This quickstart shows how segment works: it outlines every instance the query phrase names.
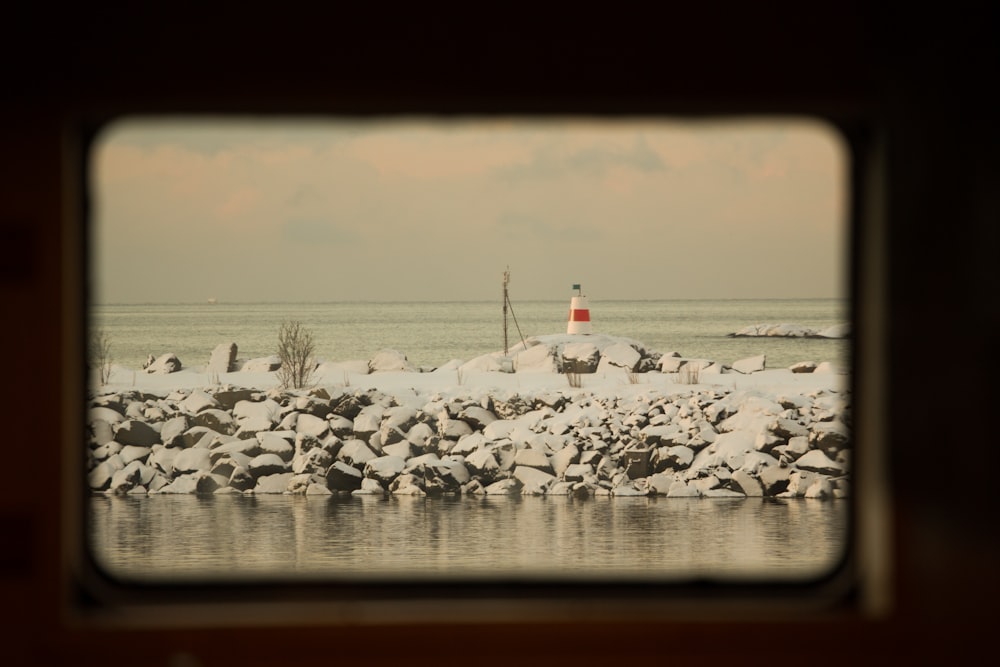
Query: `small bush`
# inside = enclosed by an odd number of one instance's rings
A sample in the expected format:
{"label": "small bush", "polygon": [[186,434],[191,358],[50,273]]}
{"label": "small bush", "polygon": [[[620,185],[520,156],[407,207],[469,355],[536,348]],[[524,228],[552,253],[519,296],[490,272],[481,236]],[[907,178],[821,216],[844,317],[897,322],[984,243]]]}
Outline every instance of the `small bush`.
{"label": "small bush", "polygon": [[278,350],[277,355],[282,363],[277,373],[277,377],[282,388],[302,388],[311,385],[313,375],[317,365],[315,357],[315,346],[312,333],[303,327],[299,321],[286,321],[280,327],[278,337]]}
{"label": "small bush", "polygon": [[100,384],[105,385],[109,382],[112,362],[110,337],[102,330],[96,330],[91,333],[89,354],[90,364],[90,369],[99,371]]}
{"label": "small bush", "polygon": [[681,367],[678,371],[677,375],[679,384],[699,384],[700,366],[688,363]]}

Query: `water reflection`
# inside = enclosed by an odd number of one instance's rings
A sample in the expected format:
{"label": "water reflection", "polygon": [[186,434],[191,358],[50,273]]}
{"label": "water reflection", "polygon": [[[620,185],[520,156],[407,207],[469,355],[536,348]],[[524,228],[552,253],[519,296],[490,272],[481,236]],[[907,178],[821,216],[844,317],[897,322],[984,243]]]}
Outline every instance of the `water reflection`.
{"label": "water reflection", "polygon": [[135,498],[98,496],[91,498],[89,527],[93,554],[109,572],[124,579],[203,578],[232,580],[267,574],[272,577],[389,578],[578,578],[674,580],[696,577],[806,579],[824,574],[840,560],[846,541],[848,504],[844,501],[741,499],[593,498],[583,500],[566,497],[366,497],[352,498],[293,496],[161,496]]}

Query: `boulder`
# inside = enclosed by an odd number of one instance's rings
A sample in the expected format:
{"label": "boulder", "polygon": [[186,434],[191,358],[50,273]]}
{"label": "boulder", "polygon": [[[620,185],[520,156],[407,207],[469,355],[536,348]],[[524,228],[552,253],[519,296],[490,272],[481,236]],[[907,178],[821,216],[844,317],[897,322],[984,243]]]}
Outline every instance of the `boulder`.
{"label": "boulder", "polygon": [[317,447],[294,457],[292,461],[292,471],[297,474],[310,473],[321,473],[326,471],[333,462],[334,458],[330,453],[323,449]]}
{"label": "boulder", "polygon": [[843,466],[835,461],[829,459],[823,451],[817,449],[813,449],[799,457],[794,464],[796,468],[825,475],[839,475],[843,473]]}
{"label": "boulder", "polygon": [[119,453],[122,461],[127,465],[135,461],[145,462],[151,452],[151,448],[132,445],[128,445],[123,447]]}
{"label": "boulder", "polygon": [[490,448],[482,448],[471,453],[465,459],[465,465],[472,475],[479,477],[486,481],[492,482],[500,471],[500,467]]}
{"label": "boulder", "polygon": [[389,492],[398,496],[423,496],[427,494],[422,485],[424,480],[410,474],[401,474],[389,484]]}
{"label": "boulder", "polygon": [[496,415],[491,411],[479,406],[468,406],[459,413],[458,418],[465,422],[471,427],[473,431],[481,431],[488,425],[497,420]]}
{"label": "boulder", "polygon": [[482,448],[485,443],[485,439],[482,433],[468,433],[459,438],[457,442],[448,450],[451,455],[467,456]]}
{"label": "boulder", "polygon": [[631,448],[624,451],[622,455],[622,463],[625,468],[626,475],[629,479],[634,480],[648,477],[651,473],[650,466],[650,448]]}
{"label": "boulder", "polygon": [[231,434],[236,432],[237,428],[236,422],[231,414],[223,410],[211,408],[206,408],[191,417],[191,423],[197,426],[202,426],[223,434]]}
{"label": "boulder", "polygon": [[342,461],[335,461],[328,469],[326,474],[327,484],[330,489],[336,491],[352,491],[361,488],[363,477],[361,471],[350,465]]}
{"label": "boulder", "polygon": [[322,439],[329,434],[329,423],[327,420],[308,413],[299,414],[294,428],[297,433],[313,436],[318,439]]}
{"label": "boulder", "polygon": [[179,438],[189,429],[191,425],[187,417],[183,415],[179,415],[164,422],[160,429],[160,439],[163,444],[168,447],[184,447],[184,443],[174,442],[175,439]]}
{"label": "boulder", "polygon": [[580,457],[579,449],[574,444],[568,444],[557,451],[550,457],[550,461],[554,474],[559,477],[564,477],[566,471],[569,466],[579,461]]}
{"label": "boulder", "polygon": [[408,460],[414,455],[413,448],[410,442],[406,440],[402,440],[393,444],[383,445],[382,450],[383,454],[387,455],[396,456]]}
{"label": "boulder", "polygon": [[192,414],[196,414],[204,410],[213,408],[217,409],[222,406],[213,396],[203,391],[194,390],[180,403],[181,409]]}
{"label": "boulder", "polygon": [[656,448],[650,455],[650,465],[652,473],[660,473],[669,470],[673,470],[678,471],[687,469],[691,464],[694,458],[694,451],[689,447],[682,445],[676,445],[672,446],[664,446]]}
{"label": "boulder", "polygon": [[123,467],[119,458],[117,456],[112,460],[106,460],[100,463],[96,466],[88,473],[87,480],[88,486],[95,491],[102,491],[108,489],[115,473]]}
{"label": "boulder", "polygon": [[326,478],[322,475],[311,473],[300,473],[295,475],[290,479],[285,492],[296,495],[303,495],[307,494],[310,488],[314,486],[325,488],[329,491],[326,485]]}
{"label": "boulder", "polygon": [[271,356],[253,359],[246,361],[239,370],[242,372],[258,373],[267,372],[273,372],[279,370],[281,366],[281,360],[276,354]]}
{"label": "boulder", "polygon": [[624,343],[615,343],[604,348],[601,352],[601,356],[597,368],[597,372],[607,372],[613,369],[624,369],[628,371],[636,371],[641,358],[640,354],[636,349],[629,345]]}
{"label": "boulder", "polygon": [[748,374],[765,370],[766,355],[759,355],[750,357],[733,362],[731,368],[736,371],[743,374]]}
{"label": "boulder", "polygon": [[481,490],[486,495],[519,495],[521,490],[522,484],[517,478],[506,478],[493,483]]}
{"label": "boulder", "polygon": [[592,465],[585,463],[572,464],[567,466],[563,474],[563,478],[569,482],[582,482],[592,478],[597,479]]}
{"label": "boulder", "polygon": [[144,366],[146,373],[153,374],[167,374],[176,372],[182,369],[181,361],[172,353],[166,353],[157,358],[148,361],[146,366]]}
{"label": "boulder", "polygon": [[559,372],[566,373],[596,373],[600,359],[599,349],[593,343],[567,343],[562,350],[562,363]]}
{"label": "boulder", "polygon": [[[252,454],[246,452],[251,456],[256,456],[260,454],[267,453],[277,454],[283,461],[287,462],[291,461],[295,454],[295,448],[287,438],[277,432],[267,431],[256,433],[256,439],[259,444],[259,451]],[[248,448],[252,450],[252,444]]]}
{"label": "boulder", "polygon": [[817,367],[817,363],[810,361],[802,361],[792,365],[788,368],[794,373],[811,373],[815,371]]}
{"label": "boulder", "polygon": [[367,461],[364,468],[364,476],[370,478],[376,479],[386,485],[402,473],[406,465],[405,460],[399,457],[393,456],[381,456]]}
{"label": "boulder", "polygon": [[360,470],[370,460],[376,458],[376,455],[363,440],[353,439],[344,442],[336,458],[341,461]]}
{"label": "boulder", "polygon": [[115,433],[115,440],[123,445],[131,445],[143,447],[147,447],[160,442],[160,434],[150,426],[144,422],[132,419],[119,423]]}
{"label": "boulder", "polygon": [[266,453],[253,458],[248,465],[248,471],[256,478],[271,476],[287,472],[290,466],[276,454]]}
{"label": "boulder", "polygon": [[214,392],[213,396],[220,405],[221,408],[231,412],[240,401],[249,401],[253,395],[253,390],[247,389],[225,389]]}
{"label": "boulder", "polygon": [[291,472],[281,472],[257,477],[255,486],[253,488],[254,494],[283,494],[287,489],[289,483],[294,476]]}
{"label": "boulder", "polygon": [[253,489],[256,483],[254,478],[245,467],[238,467],[231,473],[228,484],[230,488],[240,491],[247,491]]}
{"label": "boulder", "polygon": [[368,363],[368,368],[370,373],[383,372],[404,371],[411,372],[417,369],[409,363],[405,355],[395,350],[389,349],[385,349],[378,352]]}
{"label": "boulder", "polygon": [[215,347],[206,368],[206,372],[211,373],[228,373],[236,370],[236,364],[238,345],[234,342],[220,344]]}
{"label": "boulder", "polygon": [[550,461],[543,451],[532,448],[517,449],[513,462],[515,467],[528,467],[540,470],[550,475],[554,475],[554,471]]}
{"label": "boulder", "polygon": [[829,456],[836,456],[837,452],[847,447],[850,442],[850,431],[841,421],[831,421],[827,422],[819,422],[812,425],[810,437],[810,442],[815,448],[823,451]]}
{"label": "boulder", "polygon": [[[228,442],[220,443],[210,449],[210,458],[214,462],[224,457],[237,453],[248,457],[252,459],[260,454],[265,453],[257,440],[241,439],[236,439]],[[273,451],[268,453],[277,453]]]}
{"label": "boulder", "polygon": [[168,477],[173,477],[175,470],[173,464],[175,458],[180,449],[176,448],[154,446],[146,462],[149,465],[160,471]]}
{"label": "boulder", "polygon": [[551,484],[556,481],[556,477],[549,473],[534,467],[520,465],[514,468],[513,477],[521,483],[522,487],[521,491],[522,495],[543,495]]}
{"label": "boulder", "polygon": [[210,456],[211,452],[206,448],[190,448],[186,449],[178,450],[172,461],[175,474],[180,474],[182,475],[202,471],[210,471],[212,464]]}
{"label": "boulder", "polygon": [[363,478],[361,482],[360,486],[351,492],[351,495],[359,496],[362,495],[385,495],[386,490],[377,479]]}
{"label": "boulder", "polygon": [[740,491],[748,497],[760,497],[764,495],[764,489],[757,479],[744,469],[740,468],[732,473],[731,483],[731,489]]}
{"label": "boulder", "polygon": [[423,465],[423,487],[428,494],[443,493],[459,493],[461,489],[471,478],[469,471],[462,462],[455,460],[444,460]]}

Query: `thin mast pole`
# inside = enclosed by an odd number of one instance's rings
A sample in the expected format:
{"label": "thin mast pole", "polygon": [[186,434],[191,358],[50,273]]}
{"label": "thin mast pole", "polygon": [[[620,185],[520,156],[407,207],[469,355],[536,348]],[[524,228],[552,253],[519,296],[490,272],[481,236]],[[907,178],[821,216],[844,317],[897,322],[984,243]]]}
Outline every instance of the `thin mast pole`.
{"label": "thin mast pole", "polygon": [[505,357],[509,354],[508,339],[508,329],[507,316],[509,299],[508,294],[509,272],[509,264],[503,275],[503,311],[504,319],[503,323],[504,343],[504,355]]}

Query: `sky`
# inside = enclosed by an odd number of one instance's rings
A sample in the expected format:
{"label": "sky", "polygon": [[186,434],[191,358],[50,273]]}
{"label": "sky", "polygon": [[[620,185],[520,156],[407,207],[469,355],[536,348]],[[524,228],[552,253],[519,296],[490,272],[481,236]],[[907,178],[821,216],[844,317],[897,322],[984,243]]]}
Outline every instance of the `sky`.
{"label": "sky", "polygon": [[503,271],[510,267],[510,300],[568,300],[578,282],[589,299],[836,298],[847,294],[847,150],[836,131],[817,120],[777,117],[732,120],[455,118],[177,118],[124,118],[106,127],[90,152],[91,289],[94,303],[409,301],[499,300]]}

